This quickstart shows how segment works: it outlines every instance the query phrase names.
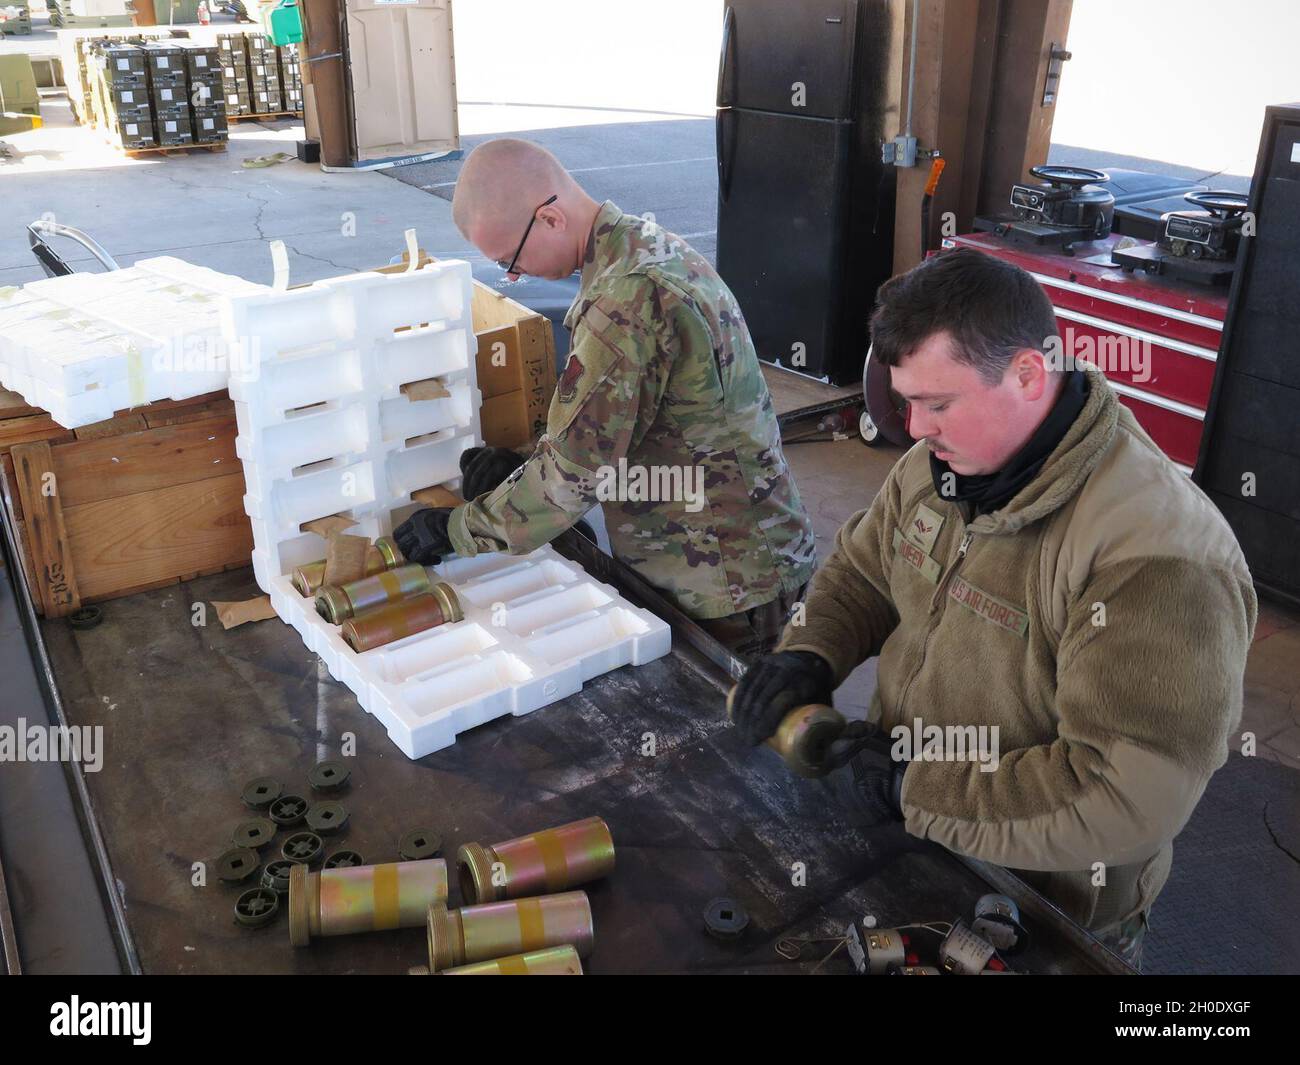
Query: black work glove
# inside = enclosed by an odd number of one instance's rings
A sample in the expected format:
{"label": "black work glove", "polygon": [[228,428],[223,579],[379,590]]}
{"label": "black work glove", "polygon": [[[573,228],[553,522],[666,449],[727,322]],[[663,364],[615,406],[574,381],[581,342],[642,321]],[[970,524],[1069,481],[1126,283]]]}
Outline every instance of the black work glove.
{"label": "black work glove", "polygon": [[461,453],[459,462],[462,475],[461,496],[468,501],[494,490],[524,463],[525,459],[512,450],[496,447],[475,447],[467,449]]}
{"label": "black work glove", "polygon": [[454,553],[447,529],[452,508],[426,508],[417,511],[394,530],[394,539],[406,560],[426,566],[437,564],[443,555]]}
{"label": "black work glove", "polygon": [[902,820],[901,793],[904,775],[908,762],[891,760],[887,740],[881,739],[855,754],[846,764],[828,774],[821,782],[842,810],[846,820],[856,828],[875,827]]}
{"label": "black work glove", "polygon": [[834,683],[832,667],[820,655],[805,651],[788,651],[771,654],[758,659],[742,677],[733,696],[731,714],[733,722],[750,745],[758,745],[774,734],[784,717],[795,708],[808,704],[830,704]]}

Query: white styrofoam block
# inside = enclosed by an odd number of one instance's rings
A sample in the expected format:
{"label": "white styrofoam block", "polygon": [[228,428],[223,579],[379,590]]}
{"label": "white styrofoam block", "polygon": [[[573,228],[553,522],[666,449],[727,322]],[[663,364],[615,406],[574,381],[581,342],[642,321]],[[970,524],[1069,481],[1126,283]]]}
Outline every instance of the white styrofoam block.
{"label": "white styrofoam block", "polygon": [[62,425],[73,428],[112,417],[114,412],[162,399],[184,399],[227,387],[232,354],[221,342],[219,308],[225,298],[265,291],[264,287],[166,256],[142,261],[129,268],[101,273],[77,273],[30,283],[20,288],[0,288],[0,383],[47,411]]}
{"label": "white styrofoam block", "polygon": [[[418,758],[452,744],[459,732],[505,714],[523,715],[580,690],[585,681],[620,666],[643,664],[670,651],[670,629],[660,618],[631,604],[548,546],[523,557],[496,554],[443,560],[430,574],[456,589],[465,618],[358,655],[291,584],[291,569],[324,556],[325,540],[301,526],[323,516],[345,514],[356,523],[348,531],[372,539],[392,533],[393,512],[411,505],[411,494],[426,486],[459,484],[459,454],[480,441],[469,267],[461,262],[440,262],[400,275],[363,274],[323,281],[299,290],[232,297],[223,310],[222,335],[246,372],[230,378],[247,490],[243,501],[254,531],[254,574],[276,610],[409,757]],[[400,390],[405,383],[437,378],[446,394],[414,402]]]}
{"label": "white styrofoam block", "polygon": [[[245,509],[254,525],[255,575],[265,591],[271,578],[324,555],[325,540],[301,527],[320,517],[344,513],[357,524],[351,532],[373,538],[391,533],[391,511],[411,502],[411,492],[459,479],[459,454],[478,441],[481,398],[474,377],[475,342],[470,314],[471,281],[467,264],[448,261],[400,274],[363,273],[325,280],[300,289],[235,296],[222,305],[222,338],[238,367],[228,382],[238,425],[237,452],[243,462],[246,482]],[[401,386],[435,377],[447,395],[412,401]]]}
{"label": "white styrofoam block", "polygon": [[307,646],[321,657],[332,676],[349,687],[362,705],[383,724],[391,739],[408,757],[419,758],[450,745],[459,733],[502,715],[521,716],[581,690],[586,681],[624,665],[641,665],[669,652],[672,634],[666,622],[622,599],[614,588],[592,579],[581,567],[546,546],[526,556],[488,555],[470,559],[449,558],[430,569],[431,577],[454,587],[464,611],[465,619],[359,654],[346,645],[338,629],[315,612],[313,600],[300,597],[287,576],[272,577],[270,595],[276,613],[299,632]]}

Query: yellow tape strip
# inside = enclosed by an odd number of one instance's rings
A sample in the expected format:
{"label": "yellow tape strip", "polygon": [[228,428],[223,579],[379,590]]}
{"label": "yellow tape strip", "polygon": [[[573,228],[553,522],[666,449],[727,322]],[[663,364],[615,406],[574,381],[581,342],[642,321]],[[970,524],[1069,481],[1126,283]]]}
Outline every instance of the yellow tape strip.
{"label": "yellow tape strip", "polygon": [[520,928],[521,953],[545,946],[545,923],[539,899],[524,899],[517,902]]}
{"label": "yellow tape strip", "polygon": [[373,929],[378,930],[393,929],[399,927],[400,910],[399,897],[398,864],[376,865],[373,876],[373,890],[374,912]]}
{"label": "yellow tape strip", "polygon": [[145,374],[143,354],[133,343],[128,346],[126,363],[127,367],[129,402],[130,407],[141,406],[147,402]]}
{"label": "yellow tape strip", "polygon": [[521,955],[515,955],[496,960],[500,975],[514,975],[518,976],[529,975],[529,967]]}
{"label": "yellow tape strip", "polygon": [[545,829],[534,834],[535,841],[545,869],[547,888],[552,891],[560,890],[568,885],[568,864],[562,843],[552,829]]}

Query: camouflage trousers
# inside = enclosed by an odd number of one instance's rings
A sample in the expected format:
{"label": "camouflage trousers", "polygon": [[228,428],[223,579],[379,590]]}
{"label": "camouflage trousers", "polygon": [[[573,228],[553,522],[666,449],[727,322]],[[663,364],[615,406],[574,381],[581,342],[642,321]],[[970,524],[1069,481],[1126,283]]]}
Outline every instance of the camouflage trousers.
{"label": "camouflage trousers", "polygon": [[1135,969],[1141,970],[1144,941],[1148,926],[1147,913],[1139,912],[1135,916],[1104,932],[1096,934],[1098,939]]}
{"label": "camouflage trousers", "polygon": [[768,652],[776,645],[796,605],[802,601],[808,587],[807,583],[792,592],[783,593],[767,604],[720,618],[697,621],[701,627],[738,657],[748,662]]}

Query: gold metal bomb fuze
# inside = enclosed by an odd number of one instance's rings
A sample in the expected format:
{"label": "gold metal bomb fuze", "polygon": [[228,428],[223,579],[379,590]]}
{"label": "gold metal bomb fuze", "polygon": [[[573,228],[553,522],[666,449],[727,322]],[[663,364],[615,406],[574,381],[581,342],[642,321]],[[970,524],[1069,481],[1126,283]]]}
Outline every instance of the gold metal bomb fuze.
{"label": "gold metal bomb fuze", "polygon": [[608,826],[599,816],[586,819],[488,846],[472,843],[461,845],[457,855],[459,880],[462,897],[468,904],[559,892],[603,877],[612,872],[615,862],[614,844]]}
{"label": "gold metal bomb fuze", "polygon": [[588,957],[594,945],[594,930],[589,902],[585,891],[490,903],[450,911],[444,902],[434,903],[428,910],[429,968],[434,973],[453,967],[567,944],[572,946],[580,957]]}
{"label": "gold metal bomb fuze", "polygon": [[448,585],[442,582],[433,585],[428,593],[416,595],[400,601],[369,610],[344,622],[340,634],[353,650],[360,652],[391,643],[442,624],[461,620],[464,615],[455,591]]}
{"label": "gold metal bomb fuze", "polygon": [[432,582],[425,568],[417,564],[408,564],[337,586],[323,586],[317,593],[315,603],[317,612],[332,624],[338,625],[367,609],[392,603],[429,591]]}
{"label": "gold metal bomb fuze", "polygon": [[288,910],[291,943],[296,947],[307,946],[312,936],[331,936],[418,926],[425,921],[431,905],[444,904],[448,894],[447,868],[444,859],[425,860],[327,869],[312,873],[304,864],[295,864],[290,872]]}
{"label": "gold metal bomb fuze", "polygon": [[[366,550],[364,575],[369,576],[401,566],[405,561],[395,542],[390,538],[384,537],[379,539]],[[320,560],[315,562],[305,564],[292,570],[292,585],[303,597],[314,597],[324,584],[326,560]]]}
{"label": "gold metal bomb fuze", "polygon": [[[830,706],[818,704],[808,704],[794,709],[785,716],[775,732],[765,743],[780,755],[792,772],[802,777],[813,778],[823,776],[835,766],[827,763],[831,744],[843,735],[848,724],[845,718]],[[731,717],[735,690],[734,686],[727,698],[727,716]]]}

